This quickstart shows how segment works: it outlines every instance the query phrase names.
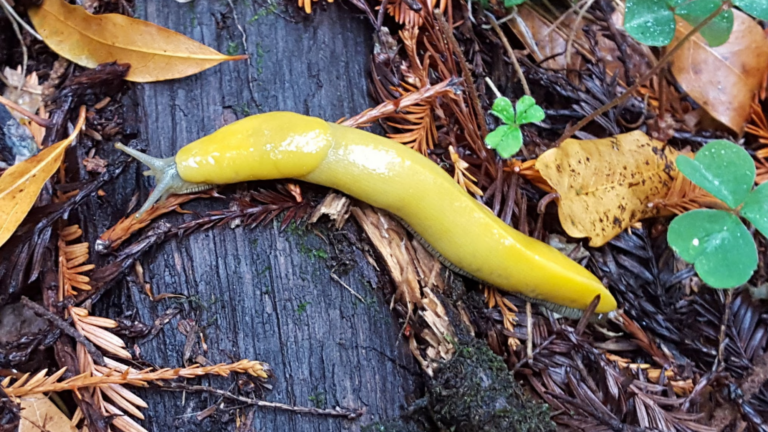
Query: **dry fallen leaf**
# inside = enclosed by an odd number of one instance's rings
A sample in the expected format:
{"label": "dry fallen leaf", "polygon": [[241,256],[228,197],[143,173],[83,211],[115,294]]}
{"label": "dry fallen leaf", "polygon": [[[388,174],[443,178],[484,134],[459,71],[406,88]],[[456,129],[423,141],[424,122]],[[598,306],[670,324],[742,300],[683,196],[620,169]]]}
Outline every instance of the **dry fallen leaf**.
{"label": "dry fallen leaf", "polygon": [[21,398],[20,405],[22,409],[21,414],[21,421],[19,427],[19,432],[38,432],[42,431],[51,432],[70,432],[70,421],[45,395],[34,395]]}
{"label": "dry fallen leaf", "polygon": [[537,158],[536,167],[540,173],[559,194],[559,218],[566,232],[574,238],[590,237],[590,245],[594,247],[601,246],[634,223],[644,218],[658,216],[662,210],[648,204],[666,196],[677,173],[674,163],[677,152],[658,141],[652,139],[639,130],[609,138],[593,140],[568,139],[560,147],[549,150]]}
{"label": "dry fallen leaf", "polygon": [[[583,30],[584,26],[588,24],[583,18],[577,22],[578,11],[574,11],[561,18],[559,25],[554,26],[552,20],[542,14],[538,8],[527,2],[519,6],[508,22],[511,29],[523,43],[535,60],[541,62],[542,67],[558,70],[580,70],[585,66],[584,56],[591,62],[596,62],[594,55],[599,55],[609,74],[613,75],[624,67],[619,59],[620,53],[615,43],[598,32],[596,36],[597,45],[596,50],[592,50],[590,41]],[[569,38],[571,42],[571,50],[570,55],[566,55]],[[613,19],[618,25],[621,21],[621,16]],[[646,67],[638,67],[638,71],[643,71]]]}
{"label": "dry fallen leaf", "polygon": [[9,168],[0,178],[0,247],[7,241],[32,207],[46,181],[54,174],[61,164],[65,150],[74,140],[85,122],[85,107],[81,107],[77,124],[72,134],[65,139],[45,149],[36,155]]}
{"label": "dry fallen leaf", "polygon": [[[750,117],[750,106],[756,91],[759,90],[768,70],[768,39],[759,25],[747,15],[734,9],[734,26],[729,40],[724,44],[715,48],[710,47],[700,35],[694,35],[673,57],[671,70],[683,89],[713,117],[740,134]],[[677,28],[673,45],[693,28],[682,19],[677,19]]]}
{"label": "dry fallen leaf", "polygon": [[[566,64],[565,52],[569,35],[563,35],[559,28],[551,28],[552,24],[533,9],[524,4],[518,8],[517,13],[509,22],[509,26],[523,43],[535,60],[540,62],[546,59],[540,66],[558,70],[567,69],[580,70],[584,64],[583,58],[577,53],[571,53],[570,64]],[[584,43],[586,39],[582,31],[577,31],[574,37],[579,44]]]}
{"label": "dry fallen leaf", "polygon": [[212,67],[224,61],[243,59],[247,56],[226,56],[181,34],[148,22],[117,14],[92,15],[79,6],[71,5],[62,0],[44,0],[41,6],[29,8],[30,19],[48,46],[58,54],[82,66],[93,68],[100,64],[110,62],[127,63],[132,66],[125,80],[139,82],[160,81],[188,76]]}

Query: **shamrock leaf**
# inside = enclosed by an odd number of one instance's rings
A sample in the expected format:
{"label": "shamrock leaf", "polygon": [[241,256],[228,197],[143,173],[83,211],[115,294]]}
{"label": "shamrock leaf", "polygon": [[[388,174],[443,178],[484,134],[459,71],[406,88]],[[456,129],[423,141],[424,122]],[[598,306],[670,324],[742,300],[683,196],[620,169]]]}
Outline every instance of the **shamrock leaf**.
{"label": "shamrock leaf", "polygon": [[676,24],[673,12],[668,5],[666,0],[626,0],[624,26],[627,32],[638,41],[646,45],[653,46],[665,46],[672,41],[675,33]]}
{"label": "shamrock leaf", "polygon": [[667,237],[669,244],[681,258],[695,266],[696,271],[705,283],[714,288],[732,288],[742,285],[748,281],[757,266],[758,259],[757,250],[751,235],[736,215],[720,210],[700,209],[685,213],[675,218],[670,225]]}
{"label": "shamrock leaf", "polygon": [[755,177],[755,165],[748,153],[741,147],[728,141],[722,140],[716,140],[709,143],[697,152],[694,159],[681,155],[676,158],[677,169],[695,184],[704,189],[734,209],[738,207],[746,198],[752,188]]}
{"label": "shamrock leaf", "polygon": [[515,124],[515,112],[512,103],[508,98],[504,97],[498,97],[494,102],[491,112],[498,117],[505,123],[511,125]]}
{"label": "shamrock leaf", "polygon": [[489,147],[496,150],[500,157],[506,159],[512,156],[519,151],[522,146],[523,140],[522,132],[518,126],[501,125],[492,132],[487,135],[485,141]]}
{"label": "shamrock leaf", "polygon": [[[675,8],[675,13],[690,24],[696,26],[721,6],[721,0],[673,0],[673,6],[679,6]],[[711,47],[716,47],[721,45],[728,41],[734,25],[734,18],[732,10],[726,10],[717,15],[717,17],[702,28],[700,33]]]}
{"label": "shamrock leaf", "polygon": [[764,236],[768,237],[768,183],[763,183],[748,195],[741,209],[740,214],[752,223]]}
{"label": "shamrock leaf", "polygon": [[764,0],[733,0],[733,4],[737,6],[745,12],[750,15],[759,19],[764,20],[768,20],[768,3]]}
{"label": "shamrock leaf", "polygon": [[545,114],[542,108],[538,106],[532,97],[525,95],[518,100],[515,106],[516,117],[514,122],[518,125],[529,123],[540,122],[545,118]]}

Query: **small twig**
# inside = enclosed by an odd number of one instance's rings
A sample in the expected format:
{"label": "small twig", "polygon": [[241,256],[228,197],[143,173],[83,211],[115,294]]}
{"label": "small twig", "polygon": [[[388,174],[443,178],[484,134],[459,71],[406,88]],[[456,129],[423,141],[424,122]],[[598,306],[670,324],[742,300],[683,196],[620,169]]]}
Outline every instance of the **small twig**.
{"label": "small twig", "polygon": [[501,41],[513,65],[517,75],[520,80],[526,95],[531,96],[531,92],[515,54],[507,39],[504,35],[495,18],[492,13],[485,11],[488,17],[492,27]]}
{"label": "small twig", "polygon": [[459,85],[462,79],[452,78],[435,85],[426,87],[414,92],[409,93],[402,97],[393,101],[387,101],[373,108],[368,109],[357,115],[345,120],[341,121],[340,124],[351,127],[363,127],[370,124],[379,119],[396,113],[410,106],[441,96],[448,95],[452,96],[457,94],[460,90]]}
{"label": "small twig", "polygon": [[[3,8],[9,15],[12,22],[18,22],[20,25],[37,39],[43,42],[43,38],[31,27],[23,20],[19,16],[13,9],[13,8],[8,5],[5,0],[0,0],[0,4]],[[22,42],[22,46],[24,45]]]}
{"label": "small twig", "polygon": [[593,4],[595,0],[588,0],[588,2],[580,9],[575,22],[572,27],[566,44],[565,61],[566,65],[570,64],[572,47],[578,28],[585,14],[589,7]]}
{"label": "small twig", "polygon": [[541,39],[549,35],[549,33],[555,29],[561,23],[581,5],[585,0],[581,0],[575,4],[564,13],[558,13],[548,1],[546,4],[550,9],[550,13],[551,12],[557,15],[560,15],[558,19],[553,22],[545,31],[540,38]]}
{"label": "small twig", "polygon": [[564,141],[569,138],[576,132],[599,116],[630,98],[637,89],[660,71],[669,61],[686,43],[690,39],[722,12],[731,6],[731,0],[725,0],[713,13],[708,16],[683,37],[672,49],[668,50],[665,54],[653,68],[640,78],[620,96],[596,110],[573,126],[568,128],[558,140],[554,143],[554,147],[558,146]]}
{"label": "small twig", "polygon": [[24,305],[32,310],[36,315],[49,321],[68,335],[84,346],[90,355],[92,356],[95,363],[101,366],[105,366],[104,360],[103,356],[99,350],[77,330],[62,318],[46,309],[42,306],[30,300],[26,296],[22,296],[21,301]]}
{"label": "small twig", "polygon": [[518,17],[518,10],[517,6],[514,6],[511,13],[500,19],[495,22],[498,24],[502,24],[514,18]]}
{"label": "small twig", "polygon": [[532,317],[532,309],[530,301],[526,301],[527,326],[527,330],[526,353],[527,357],[526,357],[529,361],[533,359],[533,340]]}
{"label": "small twig", "polygon": [[377,31],[380,31],[383,25],[383,21],[386,13],[386,9],[388,5],[388,0],[382,0],[382,4],[381,4],[376,23],[377,25]]}
{"label": "small twig", "polygon": [[13,110],[18,112],[23,115],[29,118],[33,121],[39,125],[43,127],[48,127],[51,123],[49,119],[44,119],[33,113],[32,113],[16,103],[0,95],[0,103]]}
{"label": "small twig", "polygon": [[722,362],[722,358],[725,342],[726,333],[728,322],[730,318],[731,305],[733,296],[732,294],[733,290],[726,290],[726,296],[724,308],[725,308],[720,327],[720,331],[718,339],[718,346],[717,357],[713,363],[712,370],[713,374],[717,370],[719,362]]}
{"label": "small twig", "polygon": [[334,417],[342,417],[351,420],[357,419],[363,415],[366,410],[362,409],[355,410],[342,408],[328,409],[321,409],[310,407],[293,406],[280,403],[266,401],[239,396],[226,391],[204,386],[192,386],[174,383],[169,383],[160,387],[161,389],[171,391],[178,391],[205,392],[214,394],[251,405],[263,408],[272,408],[300,414],[309,414]]}
{"label": "small twig", "polygon": [[351,293],[358,298],[361,302],[365,303],[365,302],[364,298],[357,293],[349,286],[345,283],[337,276],[333,273],[329,275],[336,281],[344,287]]}
{"label": "small twig", "polygon": [[483,137],[487,136],[488,132],[481,105],[474,83],[473,79],[465,58],[453,34],[453,28],[447,22],[441,13],[436,10],[434,14],[436,18],[440,28],[450,45],[454,55],[458,58],[462,73],[468,84],[466,87],[470,96],[470,100],[474,103],[475,107],[476,120]]}

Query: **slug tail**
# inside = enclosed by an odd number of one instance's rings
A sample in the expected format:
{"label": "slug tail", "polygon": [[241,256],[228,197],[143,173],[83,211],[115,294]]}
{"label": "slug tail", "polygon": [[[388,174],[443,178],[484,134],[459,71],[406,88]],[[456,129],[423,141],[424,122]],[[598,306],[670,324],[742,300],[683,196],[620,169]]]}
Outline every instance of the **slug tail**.
{"label": "slug tail", "polygon": [[211,188],[213,186],[206,184],[188,182],[182,179],[178,172],[174,157],[162,159],[153,157],[126,146],[118,142],[115,147],[148,166],[149,170],[144,172],[144,176],[153,176],[156,182],[156,186],[146,201],[136,214],[135,217],[139,217],[156,203],[161,202],[169,196],[173,194],[183,194],[196,192]]}

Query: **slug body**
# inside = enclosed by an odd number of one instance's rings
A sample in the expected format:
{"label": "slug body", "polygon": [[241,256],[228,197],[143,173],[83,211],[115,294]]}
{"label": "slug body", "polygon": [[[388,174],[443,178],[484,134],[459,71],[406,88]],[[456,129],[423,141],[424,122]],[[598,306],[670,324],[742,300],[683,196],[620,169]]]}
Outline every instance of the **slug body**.
{"label": "slug body", "polygon": [[173,159],[180,179],[193,184],[226,184],[257,180],[292,178],[336,189],[371,205],[387,210],[403,220],[445,260],[472,276],[503,290],[574,309],[586,309],[597,294],[601,296],[596,313],[608,313],[616,308],[616,300],[593,274],[549,245],[522,234],[501,221],[488,209],[471,197],[440,167],[414,150],[388,139],[363,131],[326,122],[320,119],[287,112],[274,112],[249,117],[231,124],[182,148]]}

